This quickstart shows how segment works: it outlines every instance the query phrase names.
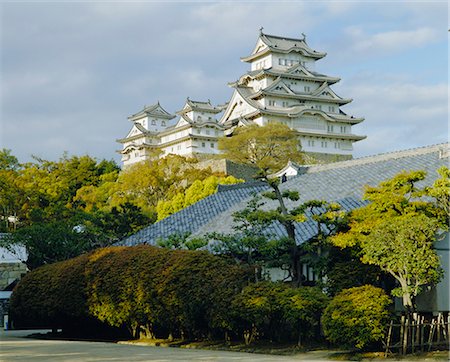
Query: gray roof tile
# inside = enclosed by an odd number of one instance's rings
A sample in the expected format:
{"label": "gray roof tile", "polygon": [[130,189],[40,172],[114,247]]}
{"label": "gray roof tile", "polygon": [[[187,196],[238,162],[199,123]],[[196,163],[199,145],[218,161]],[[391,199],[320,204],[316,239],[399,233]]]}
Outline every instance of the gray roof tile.
{"label": "gray roof tile", "polygon": [[[311,166],[304,173],[290,179],[279,188],[300,192],[300,200],[296,202],[287,201],[287,207],[292,208],[301,203],[315,199],[339,203],[344,210],[348,211],[366,204],[362,199],[365,185],[376,186],[381,182],[390,178],[402,171],[423,170],[427,171],[427,178],[418,185],[431,185],[438,176],[436,170],[442,166],[449,166],[448,144],[441,144],[432,146],[383,154],[346,161],[323,165]],[[152,225],[125,239],[121,244],[128,245],[134,245],[144,243],[154,244],[158,238],[165,238],[172,234],[188,232],[198,236],[211,232],[231,233],[233,225],[233,213],[246,207],[253,194],[266,190],[267,186],[256,183],[249,183],[232,186],[222,187],[219,192],[204,199],[191,206],[176,213],[163,220]],[[301,243],[316,234],[316,224],[311,220],[296,225],[297,242]],[[267,230],[269,234],[281,236],[286,233],[281,225],[275,223]],[[268,201],[264,207],[268,209],[276,208],[276,201]]]}

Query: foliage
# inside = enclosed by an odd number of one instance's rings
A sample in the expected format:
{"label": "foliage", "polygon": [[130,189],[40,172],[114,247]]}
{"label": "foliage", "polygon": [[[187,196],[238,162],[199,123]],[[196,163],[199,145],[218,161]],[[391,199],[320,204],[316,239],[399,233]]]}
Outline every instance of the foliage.
{"label": "foliage", "polygon": [[[110,245],[156,220],[156,207],[159,200],[168,202],[174,211],[214,191],[218,183],[229,183],[237,180],[212,174],[211,169],[201,170],[197,169],[194,161],[178,156],[171,156],[134,165],[121,172],[113,161],[98,161],[88,156],[69,156],[65,154],[56,162],[34,157],[32,162],[21,165],[8,149],[0,152],[0,232],[21,232],[9,240],[13,243],[22,243],[29,247],[29,254],[31,258],[28,263],[32,268],[47,263],[61,260],[95,248]],[[184,190],[189,188],[194,182],[202,185],[202,193],[189,195],[184,199]]]}
{"label": "foliage", "polygon": [[426,173],[422,171],[401,172],[391,179],[381,183],[379,187],[366,187],[365,198],[372,202],[366,206],[353,211],[350,218],[350,230],[332,238],[332,242],[339,247],[350,247],[357,246],[361,251],[361,260],[365,263],[377,265],[383,270],[389,273],[398,281],[401,289],[394,290],[395,295],[403,297],[403,304],[407,310],[414,309],[414,299],[420,291],[423,285],[437,283],[442,275],[439,266],[439,260],[433,249],[433,242],[439,226],[438,210],[434,203],[420,199],[425,194],[425,190],[417,187],[417,183],[425,178]]}
{"label": "foliage", "polygon": [[58,263],[43,266],[25,275],[15,288],[10,300],[10,307],[11,317],[16,328],[73,328],[89,320],[85,293],[86,283],[84,274],[89,258],[86,254],[77,258]]}
{"label": "foliage", "polygon": [[377,265],[383,270],[394,276],[401,285],[392,291],[395,296],[403,297],[404,305],[413,307],[414,300],[408,299],[409,295],[413,298],[419,294],[423,286],[429,284],[436,284],[441,278],[443,273],[440,267],[440,259],[433,248],[433,244],[438,226],[436,220],[429,218],[424,215],[403,215],[392,219],[383,221],[372,230],[370,237],[362,246],[362,262],[369,264]]}
{"label": "foliage", "polygon": [[186,189],[178,193],[170,200],[159,200],[156,208],[158,215],[158,221],[182,209],[193,204],[206,197],[216,192],[219,184],[224,184],[224,185],[240,183],[244,181],[231,176],[225,177],[220,177],[212,175],[202,180],[197,179]]}
{"label": "foliage", "polygon": [[234,295],[240,291],[246,280],[247,271],[226,259],[205,252],[162,249],[144,245],[135,247],[112,247],[100,249],[69,260],[40,267],[29,273],[21,280],[15,289],[11,301],[12,318],[18,326],[32,326],[58,328],[69,328],[94,320],[103,322],[113,327],[127,327],[137,338],[141,332],[148,336],[157,335],[163,337],[170,335],[197,338],[228,328],[228,309]]}
{"label": "foliage", "polygon": [[166,239],[157,239],[157,245],[164,248],[171,249],[175,249],[196,250],[205,247],[209,242],[204,238],[189,238],[191,234],[188,232],[181,234],[173,234],[169,235]]}
{"label": "foliage", "polygon": [[450,171],[448,167],[443,166],[437,170],[440,177],[435,181],[431,187],[426,187],[425,190],[426,195],[431,196],[435,201],[436,213],[437,217],[440,222],[440,227],[447,230],[450,223]]}
{"label": "foliage", "polygon": [[355,347],[359,349],[363,349],[371,346],[375,343],[381,341],[384,336],[385,328],[389,318],[388,306],[392,302],[382,289],[367,285],[343,290],[330,301],[323,314],[322,321],[325,335],[328,340],[342,347]]}
{"label": "foliage", "polygon": [[234,323],[243,335],[247,345],[258,337],[279,340],[290,340],[295,339],[300,342],[300,337],[319,337],[318,324],[319,326],[320,315],[327,303],[327,298],[319,289],[308,287],[292,288],[286,284],[266,281],[252,284],[243,289],[242,293],[238,294],[233,301],[232,308],[234,315]]}
{"label": "foliage", "polygon": [[389,277],[378,266],[365,264],[360,261],[360,250],[357,248],[351,248],[341,249],[331,245],[328,249],[327,261],[322,273],[326,276],[325,281],[323,286],[329,296],[334,296],[344,289],[362,286],[368,284],[383,288],[384,290],[388,290],[392,289],[391,285],[392,283]]}
{"label": "foliage", "polygon": [[285,166],[288,161],[302,162],[303,157],[300,151],[300,144],[297,132],[285,125],[280,123],[271,123],[262,127],[255,125],[235,129],[232,137],[224,137],[219,139],[219,147],[223,152],[226,158],[238,163],[256,166],[259,170],[260,174],[265,177],[269,174],[276,171]]}

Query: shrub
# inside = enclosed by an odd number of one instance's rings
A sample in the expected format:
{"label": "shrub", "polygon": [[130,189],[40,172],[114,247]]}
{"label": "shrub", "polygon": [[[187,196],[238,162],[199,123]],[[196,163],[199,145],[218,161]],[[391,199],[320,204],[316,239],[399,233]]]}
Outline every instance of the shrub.
{"label": "shrub", "polygon": [[311,287],[292,288],[286,284],[266,281],[252,284],[243,289],[242,293],[236,296],[232,305],[234,313],[234,329],[242,333],[247,344],[251,342],[259,336],[279,340],[291,340],[295,338],[300,343],[301,337],[317,337],[321,312],[325,308],[328,298],[319,289]]}
{"label": "shrub", "polygon": [[136,337],[142,332],[151,337],[157,335],[163,337],[169,335],[181,337],[199,338],[212,333],[214,329],[223,329],[227,326],[226,311],[234,295],[240,291],[247,277],[244,269],[222,258],[203,251],[169,250],[143,245],[129,248],[110,248],[92,258],[87,271],[89,290],[89,310],[97,318],[113,326],[126,326]]}
{"label": "shrub", "polygon": [[355,347],[359,349],[367,348],[382,340],[389,317],[389,313],[387,308],[391,302],[391,300],[382,289],[369,285],[358,287],[343,290],[333,298],[325,310],[322,318],[322,322],[326,339],[343,347]]}
{"label": "shrub", "polygon": [[86,302],[84,270],[88,260],[87,254],[73,259],[40,267],[25,275],[15,288],[10,301],[11,318],[16,328],[75,328],[88,319],[88,313]]}

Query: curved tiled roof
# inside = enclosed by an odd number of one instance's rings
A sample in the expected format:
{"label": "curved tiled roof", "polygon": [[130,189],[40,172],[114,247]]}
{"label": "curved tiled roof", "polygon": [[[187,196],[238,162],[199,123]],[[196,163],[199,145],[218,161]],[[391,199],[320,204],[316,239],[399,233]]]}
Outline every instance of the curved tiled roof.
{"label": "curved tiled roof", "polygon": [[121,245],[134,245],[144,243],[155,244],[158,238],[163,238],[174,234],[193,233],[197,232],[201,227],[209,222],[215,217],[228,209],[237,203],[248,198],[253,194],[261,192],[268,187],[260,183],[251,183],[249,184],[240,184],[235,187],[226,189],[201,200],[194,204],[142,230],[120,242]]}
{"label": "curved tiled roof", "polygon": [[[448,166],[449,162],[448,143],[437,145],[371,156],[358,159],[308,167],[303,173],[290,179],[279,187],[283,190],[299,191],[300,200],[295,202],[287,201],[287,207],[292,208],[301,203],[315,199],[338,203],[347,211],[363,205],[367,202],[362,200],[365,185],[375,186],[381,182],[390,178],[402,171],[425,170],[428,176],[417,185],[431,185],[438,176],[436,170],[442,166]],[[268,187],[260,184],[242,184],[234,186],[229,186],[189,207],[143,230],[123,241],[127,245],[135,245],[141,243],[155,243],[157,238],[163,238],[175,233],[189,232],[196,236],[203,235],[209,232],[231,233],[233,229],[233,212],[244,209],[254,193],[260,193]],[[296,223],[297,242],[301,243],[316,234],[316,224],[310,220],[303,223]],[[267,232],[280,236],[285,235],[285,231],[280,224],[274,223]],[[266,209],[273,209],[277,207],[276,201],[267,200]]]}

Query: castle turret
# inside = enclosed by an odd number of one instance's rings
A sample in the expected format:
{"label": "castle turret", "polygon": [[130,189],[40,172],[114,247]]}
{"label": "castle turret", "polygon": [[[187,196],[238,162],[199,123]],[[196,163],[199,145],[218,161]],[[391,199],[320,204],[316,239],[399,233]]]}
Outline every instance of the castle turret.
{"label": "castle turret", "polygon": [[232,97],[220,121],[227,128],[254,123],[262,126],[272,122],[280,122],[299,132],[302,150],[318,158],[327,159],[333,158],[338,159],[351,158],[354,143],[366,137],[353,134],[351,130],[352,126],[361,122],[365,119],[348,115],[340,108],[353,100],[340,97],[330,87],[341,79],[315,72],[315,62],[327,55],[312,49],[307,45],[304,34],[301,38],[289,38],[265,34],[261,31],[255,47],[250,55],[240,59],[250,64],[250,71],[243,75],[235,82],[229,84],[234,90]]}

